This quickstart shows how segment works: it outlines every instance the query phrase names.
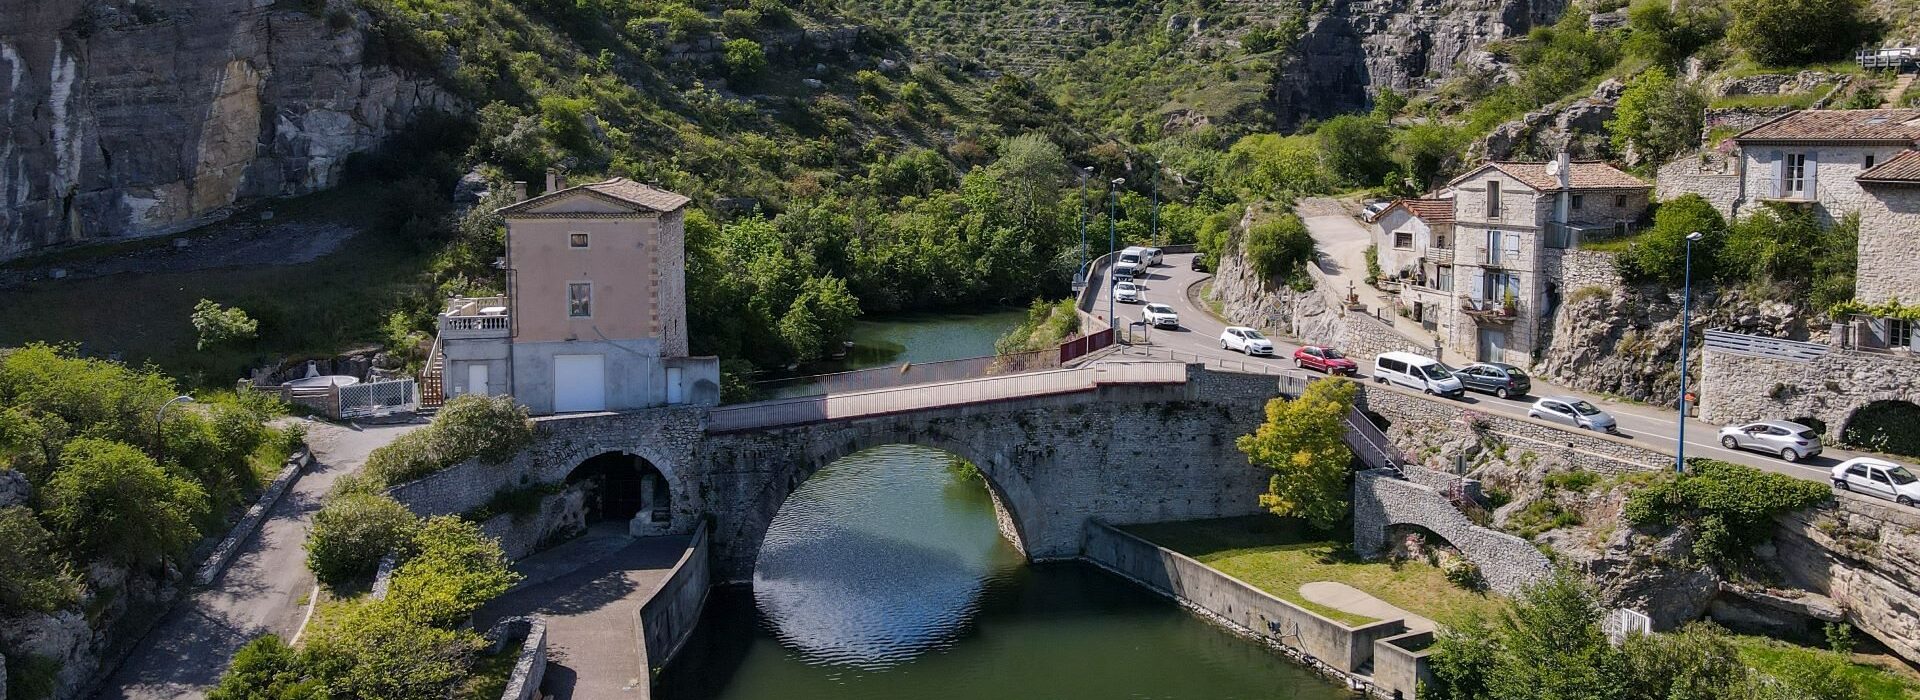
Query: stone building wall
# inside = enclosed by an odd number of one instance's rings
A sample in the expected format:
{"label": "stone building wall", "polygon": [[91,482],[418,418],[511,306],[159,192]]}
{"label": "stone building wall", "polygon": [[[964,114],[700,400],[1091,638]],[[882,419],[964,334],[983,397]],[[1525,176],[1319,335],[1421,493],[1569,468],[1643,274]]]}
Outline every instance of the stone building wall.
{"label": "stone building wall", "polygon": [[1870,195],[1859,208],[1860,217],[1855,299],[1871,304],[1877,304],[1896,298],[1909,305],[1920,305],[1920,265],[1913,256],[1920,245],[1920,187],[1906,186],[1868,185],[1867,191]]}
{"label": "stone building wall", "polygon": [[1824,145],[1803,147],[1762,144],[1747,144],[1742,147],[1745,201],[1734,212],[1743,217],[1757,211],[1762,201],[1773,196],[1777,186],[1774,162],[1788,153],[1807,153],[1813,197],[1818,203],[1812,208],[1823,225],[1829,225],[1868,204],[1872,199],[1855,178],[1864,170],[1865,157],[1872,153],[1881,164],[1906,149],[1896,146],[1876,146],[1868,147]]}
{"label": "stone building wall", "polygon": [[1779,517],[1774,535],[1775,561],[1793,584],[1830,597],[1857,629],[1867,633],[1909,662],[1920,662],[1920,600],[1913,592],[1920,589],[1920,512],[1890,502],[1837,492],[1831,504]]}
{"label": "stone building wall", "polygon": [[1385,432],[1397,443],[1409,442],[1410,437],[1424,433],[1467,431],[1475,423],[1482,425],[1486,434],[1507,442],[1512,448],[1537,453],[1542,471],[1556,464],[1611,475],[1643,471],[1659,471],[1671,468],[1673,457],[1670,453],[1641,446],[1630,440],[1597,432],[1573,430],[1539,420],[1473,411],[1464,404],[1370,383],[1361,395],[1361,405],[1387,419],[1391,424]]}
{"label": "stone building wall", "polygon": [[1527,540],[1472,523],[1443,493],[1431,487],[1396,478],[1387,470],[1371,470],[1355,474],[1353,493],[1354,549],[1362,556],[1380,556],[1387,548],[1387,528],[1396,525],[1418,525],[1444,539],[1479,568],[1489,587],[1504,594],[1514,595],[1526,586],[1544,578],[1552,572],[1552,562]]}
{"label": "stone building wall", "polygon": [[1743,184],[1739,158],[1715,151],[1703,151],[1696,154],[1685,155],[1660,167],[1656,176],[1655,197],[1661,201],[1667,201],[1689,193],[1699,195],[1720,212],[1723,217],[1731,218],[1743,200]]}
{"label": "stone building wall", "polygon": [[1624,282],[1618,272],[1618,255],[1611,252],[1574,249],[1548,250],[1544,262],[1544,275],[1557,285],[1562,299],[1567,295],[1584,288],[1597,287],[1610,290],[1624,288]]}
{"label": "stone building wall", "polygon": [[1920,402],[1920,358],[1889,353],[1872,353],[1835,349],[1812,361],[1801,362],[1736,354],[1708,347],[1703,354],[1699,416],[1708,422],[1729,423],[1764,419],[1816,419],[1825,423],[1827,441],[1837,441],[1847,421],[1860,409],[1876,401],[1893,400]]}

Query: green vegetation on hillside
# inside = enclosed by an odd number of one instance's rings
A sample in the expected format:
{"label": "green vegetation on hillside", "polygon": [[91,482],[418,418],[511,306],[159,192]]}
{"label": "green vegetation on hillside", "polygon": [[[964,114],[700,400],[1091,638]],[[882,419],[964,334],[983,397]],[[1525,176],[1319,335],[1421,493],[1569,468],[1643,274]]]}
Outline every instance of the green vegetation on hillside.
{"label": "green vegetation on hillside", "polygon": [[1696,458],[1688,460],[1687,472],[1679,475],[1665,474],[1632,492],[1623,512],[1625,520],[1637,526],[1689,525],[1694,529],[1693,554],[1704,562],[1722,564],[1741,562],[1751,556],[1753,547],[1771,540],[1776,516],[1811,507],[1831,498],[1828,485],[1722,461]]}

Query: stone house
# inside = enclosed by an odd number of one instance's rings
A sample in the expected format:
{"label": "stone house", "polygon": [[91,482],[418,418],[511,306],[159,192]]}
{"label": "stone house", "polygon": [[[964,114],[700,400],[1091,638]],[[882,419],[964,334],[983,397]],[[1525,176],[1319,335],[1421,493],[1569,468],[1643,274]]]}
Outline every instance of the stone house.
{"label": "stone house", "polygon": [[1733,216],[1746,216],[1768,202],[1810,207],[1822,222],[1829,224],[1859,209],[1871,198],[1859,178],[1920,144],[1920,109],[1877,109],[1869,110],[1803,110],[1784,115],[1736,135],[1738,189],[1722,211]]}
{"label": "stone house", "polygon": [[1449,182],[1453,202],[1450,270],[1442,270],[1442,260],[1433,260],[1435,285],[1448,284],[1456,301],[1448,305],[1451,318],[1438,324],[1440,333],[1456,351],[1479,360],[1528,365],[1545,346],[1553,312],[1566,292],[1556,274],[1567,251],[1588,240],[1625,235],[1638,226],[1648,207],[1652,186],[1603,162],[1570,161],[1565,154],[1551,162],[1488,162]]}
{"label": "stone house", "polygon": [[1380,287],[1398,292],[1401,306],[1428,331],[1437,331],[1442,324],[1450,324],[1453,313],[1453,226],[1454,204],[1449,194],[1424,198],[1396,200],[1372,217],[1376,257],[1381,270]]}
{"label": "stone house", "polygon": [[506,248],[507,293],[504,297],[451,299],[438,321],[439,332],[422,383],[426,400],[468,393],[510,394],[536,414],[635,409],[678,404],[713,405],[719,402],[718,358],[688,356],[685,298],[684,210],[687,197],[621,178],[569,187],[555,175],[549,175],[547,193],[499,209],[507,223]]}

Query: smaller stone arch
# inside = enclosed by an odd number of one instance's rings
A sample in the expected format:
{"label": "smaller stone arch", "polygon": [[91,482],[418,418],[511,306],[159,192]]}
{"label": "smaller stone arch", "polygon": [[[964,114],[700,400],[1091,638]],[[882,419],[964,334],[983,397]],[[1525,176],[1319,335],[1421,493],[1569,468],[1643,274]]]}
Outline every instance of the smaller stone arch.
{"label": "smaller stone arch", "polygon": [[1920,431],[1914,430],[1915,426],[1920,426],[1920,405],[1905,397],[1874,397],[1849,408],[1838,428],[1838,435],[1842,443],[1900,455],[1920,456]]}
{"label": "smaller stone arch", "polygon": [[675,508],[673,484],[666,474],[649,460],[631,452],[615,450],[601,452],[576,463],[562,481],[568,490],[580,492],[583,519],[586,524],[597,522],[625,523],[629,534],[640,536],[672,532]]}
{"label": "smaller stone arch", "polygon": [[622,441],[603,442],[594,440],[581,445],[568,452],[565,457],[542,463],[532,479],[540,483],[566,484],[577,469],[585,463],[601,455],[611,453],[630,455],[641,460],[661,477],[668,496],[664,520],[636,521],[631,533],[638,536],[662,534],[685,534],[691,532],[697,520],[696,485],[686,480],[676,462],[667,458],[650,443]]}

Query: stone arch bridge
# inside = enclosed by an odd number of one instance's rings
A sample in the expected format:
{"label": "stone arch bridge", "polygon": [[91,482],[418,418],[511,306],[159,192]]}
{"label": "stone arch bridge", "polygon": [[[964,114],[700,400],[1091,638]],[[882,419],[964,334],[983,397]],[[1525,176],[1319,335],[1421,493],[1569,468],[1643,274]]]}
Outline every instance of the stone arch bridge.
{"label": "stone arch bridge", "polygon": [[[667,504],[651,503],[628,526],[636,534],[691,532],[703,519],[710,524],[716,574],[722,580],[749,579],[766,529],[788,496],[812,474],[841,457],[871,447],[901,443],[942,449],[976,464],[990,485],[1004,533],[1032,559],[1068,558],[1079,554],[1085,523],[1092,517],[1119,524],[1255,514],[1268,475],[1236,450],[1232,437],[1250,432],[1264,419],[1263,404],[1280,393],[1282,377],[1209,371],[1197,365],[1135,362],[715,408],[672,408],[538,418],[535,443],[503,464],[472,461],[391,490],[396,498],[421,514],[461,513],[480,507],[502,491],[563,486],[582,464],[610,453],[629,455],[653,478],[664,479]],[[563,508],[543,507],[540,513],[515,522],[506,543],[510,557],[529,553],[546,537],[579,523]]]}

